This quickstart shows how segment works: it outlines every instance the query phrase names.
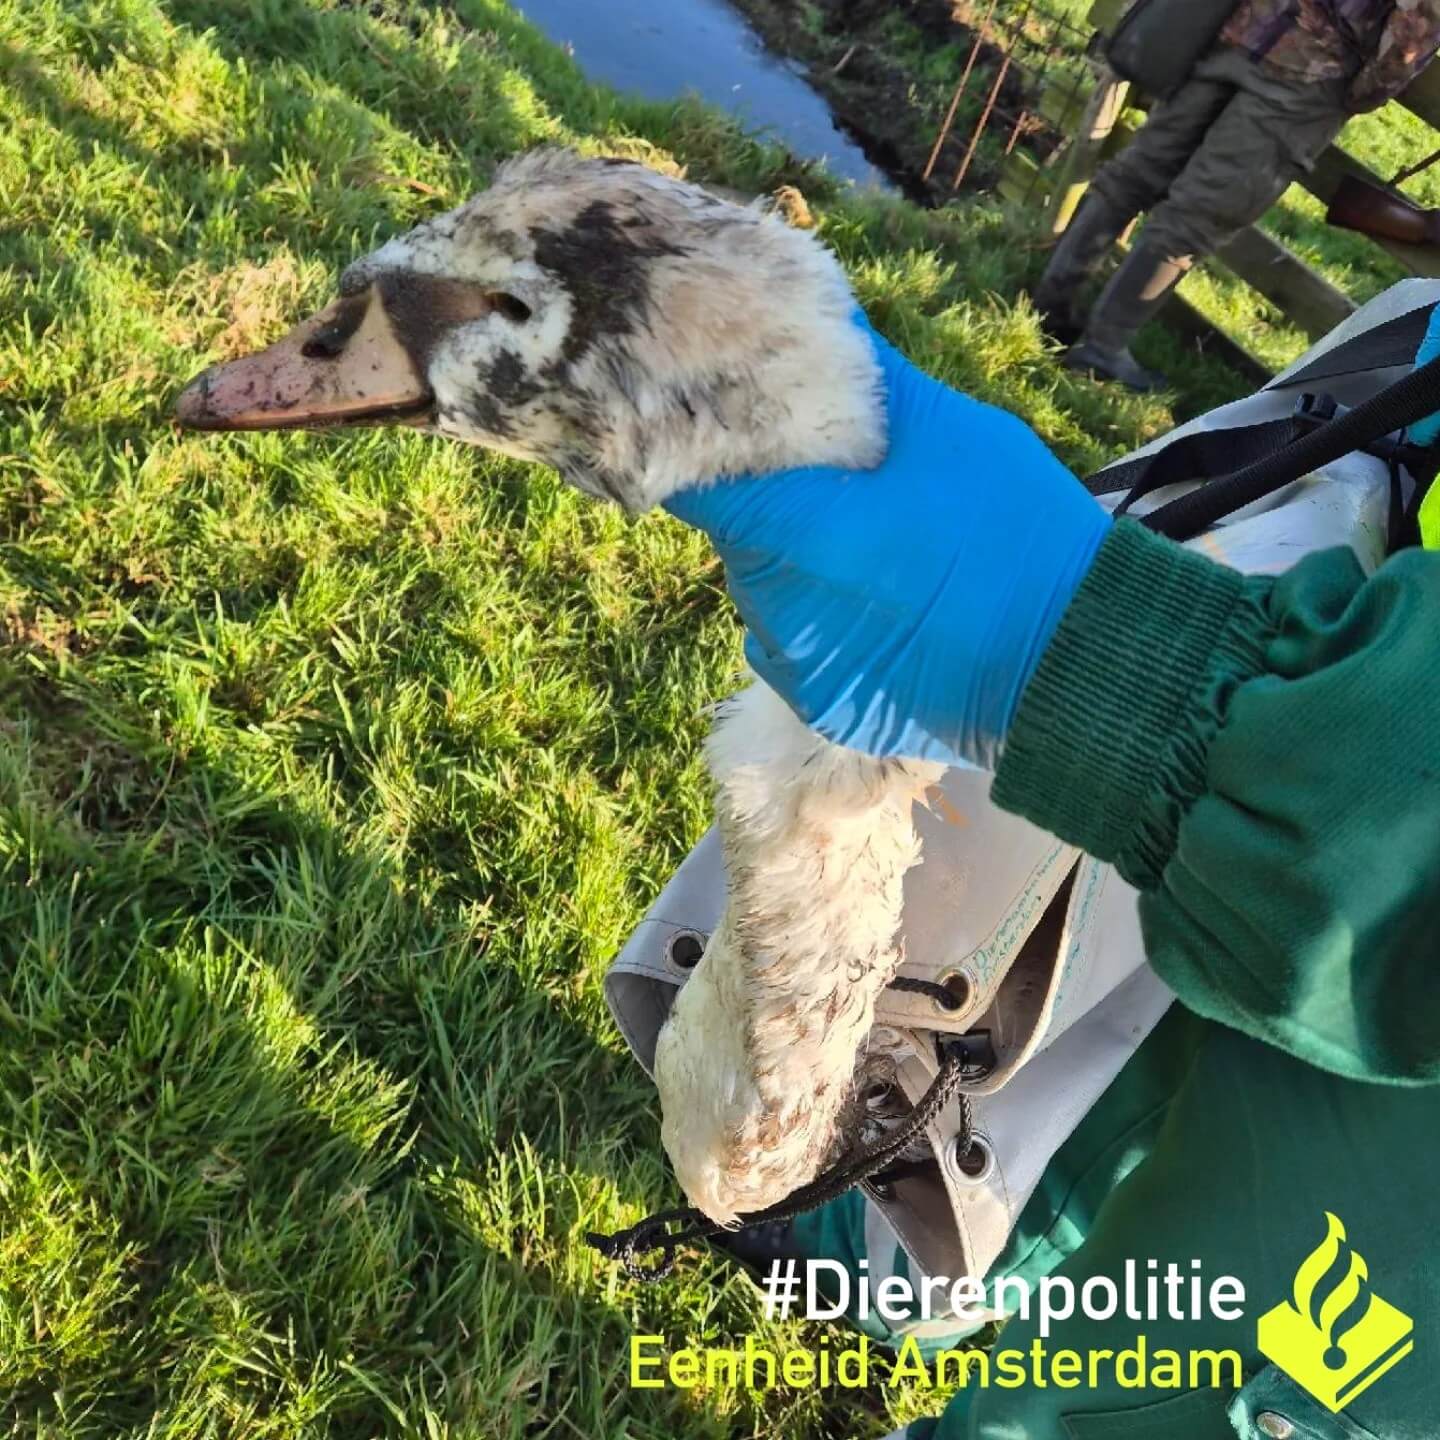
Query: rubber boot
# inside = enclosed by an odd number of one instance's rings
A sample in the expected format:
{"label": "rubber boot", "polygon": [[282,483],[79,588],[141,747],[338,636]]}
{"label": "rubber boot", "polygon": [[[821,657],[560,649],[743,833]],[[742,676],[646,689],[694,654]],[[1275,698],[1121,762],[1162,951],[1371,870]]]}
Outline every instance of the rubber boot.
{"label": "rubber boot", "polygon": [[1090,316],[1081,339],[1067,352],[1063,362],[1068,368],[1115,380],[1142,394],[1163,387],[1165,378],[1141,366],[1129,351],[1129,343],[1142,326],[1158,311],[1189,267],[1142,243],[1131,251],[1103,291]]}
{"label": "rubber boot", "polygon": [[1046,333],[1067,344],[1078,340],[1083,326],[1075,313],[1076,297],[1091,272],[1118,238],[1133,216],[1123,213],[1092,190],[1086,194],[1070,223],[1059,239],[1032,294],[1032,298]]}

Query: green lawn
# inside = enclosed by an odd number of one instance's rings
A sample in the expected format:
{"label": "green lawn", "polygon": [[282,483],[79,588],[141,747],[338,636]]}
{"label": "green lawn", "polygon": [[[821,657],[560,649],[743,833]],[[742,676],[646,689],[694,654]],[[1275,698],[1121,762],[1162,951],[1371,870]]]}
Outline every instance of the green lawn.
{"label": "green lawn", "polygon": [[[503,154],[546,140],[629,154],[757,192],[796,175],[794,165],[696,107],[637,104],[597,90],[498,0],[348,5],[332,0],[0,0],[0,1381],[0,1435],[48,1437],[862,1437],[939,1404],[929,1395],[630,1392],[624,1347],[632,1328],[724,1341],[763,1325],[748,1285],[703,1258],[653,1290],[622,1283],[579,1239],[670,1200],[653,1097],[602,1008],[601,968],[707,821],[701,709],[734,681],[739,637],[706,544],[662,516],[633,523],[563,489],[551,474],[402,432],[202,438],[175,433],[167,412],[178,385],[206,363],[265,341],[324,298],[341,262],[470,192]],[[874,317],[924,365],[1029,417],[1076,468],[1090,468],[1172,422],[1165,405],[1107,391],[1059,371],[1016,291],[1038,254],[990,208],[925,215],[897,202],[847,203],[820,179],[800,177]],[[1189,399],[1233,389],[1217,371]]]}

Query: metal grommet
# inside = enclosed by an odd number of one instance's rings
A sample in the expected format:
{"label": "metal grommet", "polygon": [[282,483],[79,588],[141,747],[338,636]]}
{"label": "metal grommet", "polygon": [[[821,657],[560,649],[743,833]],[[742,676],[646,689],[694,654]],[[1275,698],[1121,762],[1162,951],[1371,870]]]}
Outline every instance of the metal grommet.
{"label": "metal grommet", "polygon": [[675,968],[687,972],[694,969],[705,952],[706,937],[698,932],[687,930],[682,930],[674,933],[667,942],[666,958]]}
{"label": "metal grommet", "polygon": [[951,1148],[953,1166],[961,1180],[966,1183],[981,1184],[989,1178],[995,1167],[994,1154],[987,1139],[980,1135],[971,1135],[968,1148],[961,1150],[958,1136]]}
{"label": "metal grommet", "polygon": [[1256,1425],[1260,1432],[1270,1440],[1289,1440],[1295,1433],[1295,1425],[1286,1417],[1274,1411],[1262,1411],[1256,1417]]}
{"label": "metal grommet", "polygon": [[950,997],[949,1003],[942,1003],[937,999],[935,1003],[942,1013],[952,1015],[963,1013],[971,1008],[975,991],[975,983],[969,972],[964,970],[955,970],[942,975],[937,983]]}

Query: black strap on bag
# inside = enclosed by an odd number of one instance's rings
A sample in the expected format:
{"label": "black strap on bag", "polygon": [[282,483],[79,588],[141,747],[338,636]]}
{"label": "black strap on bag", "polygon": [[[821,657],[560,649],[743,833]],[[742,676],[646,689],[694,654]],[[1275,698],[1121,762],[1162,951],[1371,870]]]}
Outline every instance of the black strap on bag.
{"label": "black strap on bag", "polygon": [[1173,484],[1226,475],[1258,459],[1283,452],[1315,428],[1308,418],[1309,404],[1305,412],[1258,424],[1211,430],[1198,430],[1178,437],[1156,451],[1110,465],[1085,480],[1087,488],[1097,496],[1127,492],[1121,508],[1124,512],[1153,491]]}
{"label": "black strap on bag", "polygon": [[[1219,520],[1353,452],[1372,453],[1388,463],[1392,478],[1391,548],[1413,542],[1419,530],[1412,522],[1436,466],[1436,455],[1407,443],[1405,427],[1440,410],[1440,362],[1437,358],[1349,410],[1325,395],[1303,394],[1292,416],[1252,426],[1191,433],[1148,455],[1105,468],[1085,482],[1097,496],[1129,489],[1116,514],[1125,514],[1137,500],[1166,485],[1197,480],[1208,482],[1142,517],[1141,523],[1171,538],[1186,541],[1208,529]],[[1344,342],[1289,376],[1279,388],[1289,388],[1327,378],[1409,363],[1422,339],[1433,307],[1427,305]],[[1414,482],[1407,502],[1403,476]]]}
{"label": "black strap on bag", "polygon": [[1118,74],[1159,99],[1170,95],[1183,84],[1203,55],[1213,46],[1227,20],[1239,6],[1239,0],[1134,0],[1103,43],[1103,50],[1108,64]]}
{"label": "black strap on bag", "polygon": [[[1152,452],[1108,466],[1085,481],[1096,496],[1134,489],[1127,506],[1151,491],[1170,484],[1223,475],[1284,448],[1312,431],[1320,420],[1331,418],[1320,404],[1305,405],[1303,396],[1295,415],[1250,426],[1192,432]],[[1410,365],[1425,334],[1433,307],[1423,305],[1340,343],[1266,388],[1270,391],[1291,390],[1342,377]]]}
{"label": "black strap on bag", "polygon": [[1329,348],[1298,369],[1271,383],[1266,389],[1291,389],[1342,376],[1410,365],[1425,336],[1434,305],[1428,304],[1403,313]]}

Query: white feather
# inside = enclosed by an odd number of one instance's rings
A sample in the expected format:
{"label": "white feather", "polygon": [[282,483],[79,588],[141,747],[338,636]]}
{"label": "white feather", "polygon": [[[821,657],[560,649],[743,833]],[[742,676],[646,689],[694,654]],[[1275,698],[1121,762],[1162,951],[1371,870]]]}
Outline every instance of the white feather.
{"label": "white feather", "polygon": [[[820,464],[864,470],[880,463],[887,445],[880,369],[840,265],[815,238],[756,208],[740,208],[647,169],[547,150],[505,165],[484,195],[390,243],[355,267],[358,280],[382,270],[443,275],[508,292],[530,310],[523,323],[498,313],[456,327],[436,341],[428,371],[443,434],[554,464],[578,484],[639,510],[722,476]],[[705,1213],[725,1223],[782,1199],[831,1160],[878,993],[894,972],[904,873],[918,858],[911,807],[941,767],[873,759],[829,744],[800,722],[777,695],[757,682],[722,709],[708,747],[730,884],[727,911],[660,1036],[655,1069],[664,1113],[663,1138],[685,1192]]]}

